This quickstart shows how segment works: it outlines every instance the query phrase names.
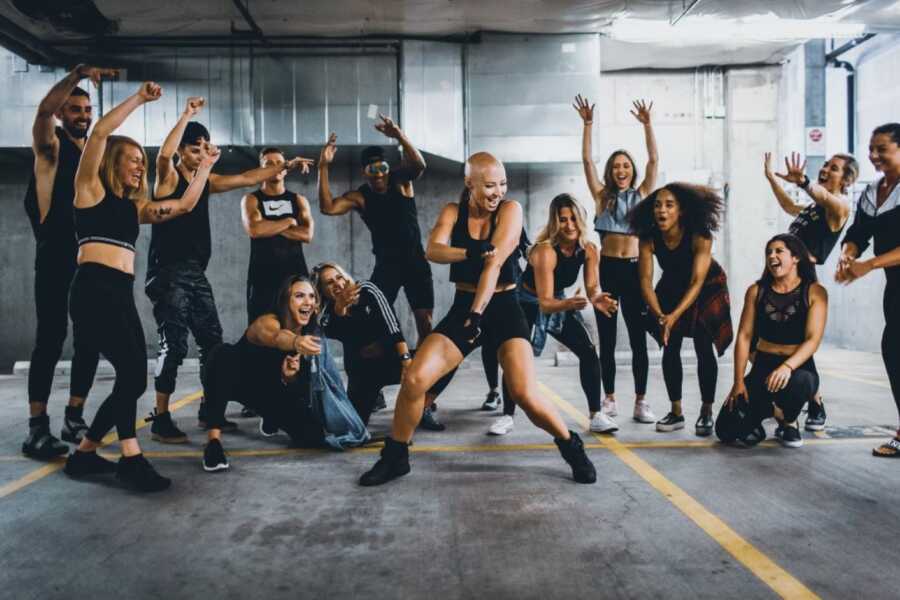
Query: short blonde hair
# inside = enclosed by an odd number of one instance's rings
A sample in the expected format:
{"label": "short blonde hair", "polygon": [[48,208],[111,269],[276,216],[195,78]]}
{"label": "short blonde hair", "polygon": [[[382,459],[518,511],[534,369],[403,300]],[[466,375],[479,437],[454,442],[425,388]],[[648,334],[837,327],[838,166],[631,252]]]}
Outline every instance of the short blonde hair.
{"label": "short blonde hair", "polygon": [[99,177],[105,189],[121,197],[125,197],[125,186],[117,179],[116,168],[127,146],[133,146],[141,152],[144,170],[141,177],[141,181],[137,189],[129,191],[128,198],[134,200],[149,198],[149,187],[147,178],[148,164],[148,157],[142,146],[135,140],[127,136],[111,135],[107,141],[107,145],[102,158],[99,169]]}
{"label": "short blonde hair", "polygon": [[323,287],[324,283],[321,278],[321,273],[326,269],[331,269],[335,270],[347,280],[351,284],[355,283],[354,278],[336,262],[328,261],[323,261],[314,266],[311,272],[314,286],[323,303],[331,301],[327,296]]}

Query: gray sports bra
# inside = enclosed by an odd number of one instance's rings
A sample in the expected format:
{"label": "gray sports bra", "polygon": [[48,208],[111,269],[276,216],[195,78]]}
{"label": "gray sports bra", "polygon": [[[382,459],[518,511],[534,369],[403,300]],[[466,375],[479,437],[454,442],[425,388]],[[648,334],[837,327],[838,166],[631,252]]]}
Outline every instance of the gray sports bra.
{"label": "gray sports bra", "polygon": [[627,219],[628,212],[642,199],[638,191],[632,187],[618,192],[615,202],[606,210],[594,218],[594,228],[601,236],[605,233],[633,234]]}

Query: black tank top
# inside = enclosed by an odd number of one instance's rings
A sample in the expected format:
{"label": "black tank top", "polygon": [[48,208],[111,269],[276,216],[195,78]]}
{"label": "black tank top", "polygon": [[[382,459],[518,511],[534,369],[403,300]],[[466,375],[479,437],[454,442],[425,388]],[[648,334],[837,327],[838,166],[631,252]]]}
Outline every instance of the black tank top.
{"label": "black tank top", "polygon": [[377,193],[367,183],[357,188],[365,200],[365,206],[360,215],[372,234],[373,254],[379,260],[391,259],[396,260],[407,259],[413,256],[424,256],[415,200],[404,196],[398,189],[396,180],[392,174],[388,182],[388,190],[383,194]]}
{"label": "black tank top", "polygon": [[827,218],[827,213],[824,207],[813,203],[804,208],[791,224],[788,232],[795,235],[804,243],[819,265],[824,264],[835,245],[843,228],[835,232],[830,229]]}
{"label": "black tank top", "polygon": [[[280,235],[262,238],[251,238],[251,248],[248,277],[251,281],[259,278],[280,279],[293,274],[308,276],[308,270],[303,251],[302,242],[291,240]],[[299,222],[300,218],[300,211],[295,201],[296,193],[287,190],[281,195],[269,196],[261,190],[252,192],[257,200],[259,212],[264,220],[277,221],[291,216]]]}
{"label": "black tank top", "polygon": [[685,231],[679,244],[673,250],[667,247],[660,231],[656,230],[653,235],[654,253],[664,274],[668,279],[689,285],[693,268],[693,260],[692,235],[689,231]]}
{"label": "black tank top", "polygon": [[135,251],[135,244],[139,231],[139,223],[136,204],[131,200],[119,197],[107,190],[102,200],[96,205],[86,208],[74,208],[74,225],[79,248],[83,244],[96,242],[109,244]]}
{"label": "black tank top", "polygon": [[759,282],[758,289],[755,332],[758,337],[772,343],[794,345],[802,343],[805,338],[806,323],[809,310],[809,282],[803,281],[792,290],[786,293],[778,293],[767,284]]}
{"label": "black tank top", "polygon": [[[210,189],[208,180],[196,205],[192,211],[166,222],[153,224],[148,259],[147,279],[155,275],[159,268],[186,261],[198,262],[204,270],[207,266],[211,255],[211,237],[209,217],[209,201]],[[183,196],[190,184],[176,167],[178,182],[173,192],[167,196],[156,200],[176,199]]]}
{"label": "black tank top", "polygon": [[[563,253],[559,245],[554,245],[553,248],[556,254],[557,259],[557,263],[553,273],[554,279],[554,286],[553,293],[555,295],[571,285],[576,281],[579,271],[584,263],[585,259],[585,249],[577,245],[571,257]],[[531,289],[537,291],[534,275],[534,267],[529,263],[524,273],[523,278],[524,283]]]}
{"label": "black tank top", "polygon": [[[468,283],[476,286],[484,266],[484,261],[480,256],[460,262],[450,264],[450,281],[456,283]],[[475,240],[470,236],[468,227],[469,209],[468,200],[459,203],[457,219],[451,233],[450,245],[459,248],[466,248],[470,245],[481,240]],[[519,269],[517,263],[518,255],[515,250],[504,262],[501,267],[497,282],[498,285],[516,283]],[[506,201],[502,201],[492,215],[490,229],[487,240],[491,239],[496,228],[497,214]]]}
{"label": "black tank top", "polygon": [[39,250],[46,248],[58,250],[75,256],[77,247],[73,217],[74,191],[74,181],[81,154],[81,150],[69,137],[61,127],[56,127],[55,134],[59,140],[59,148],[57,168],[52,188],[49,211],[41,224],[37,197],[36,180],[33,170],[31,175],[24,202],[25,210],[30,222]]}

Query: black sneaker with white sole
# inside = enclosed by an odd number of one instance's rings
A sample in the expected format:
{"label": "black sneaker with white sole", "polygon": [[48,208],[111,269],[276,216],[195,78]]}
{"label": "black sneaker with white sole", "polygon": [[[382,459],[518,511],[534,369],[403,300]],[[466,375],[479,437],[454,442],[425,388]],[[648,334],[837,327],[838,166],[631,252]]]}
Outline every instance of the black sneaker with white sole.
{"label": "black sneaker with white sole", "polygon": [[714,423],[711,414],[701,414],[695,424],[695,432],[696,436],[705,437],[709,436],[713,433]]}
{"label": "black sneaker with white sole", "polygon": [[827,416],[824,407],[824,402],[820,404],[814,399],[809,402],[809,403],[807,416],[804,427],[807,431],[823,431],[825,428],[825,424]]}
{"label": "black sneaker with white sole", "polygon": [[803,444],[802,435],[797,427],[788,425],[784,425],[782,431],[780,439],[782,445],[791,448],[800,448]]}
{"label": "black sneaker with white sole", "polygon": [[212,439],[204,446],[203,463],[202,461],[203,469],[207,472],[216,472],[226,470],[230,467],[228,460],[221,443],[218,439]]}
{"label": "black sneaker with white sole", "polygon": [[495,390],[491,390],[487,395],[485,400],[481,407],[481,411],[496,411],[500,407],[501,403],[501,397],[499,393]]}
{"label": "black sneaker with white sole", "polygon": [[446,429],[445,425],[439,422],[432,409],[428,407],[423,410],[423,415],[419,425],[420,428],[432,431],[443,431]]}
{"label": "black sneaker with white sole", "polygon": [[685,425],[685,420],[683,415],[675,415],[670,411],[665,417],[656,423],[656,430],[660,432],[669,432],[681,429],[683,429]]}
{"label": "black sneaker with white sole", "polygon": [[29,432],[22,446],[22,452],[27,456],[41,460],[47,460],[68,454],[69,450],[69,446],[53,436],[50,432],[49,425],[49,417],[45,414],[37,417],[33,417],[29,419]]}

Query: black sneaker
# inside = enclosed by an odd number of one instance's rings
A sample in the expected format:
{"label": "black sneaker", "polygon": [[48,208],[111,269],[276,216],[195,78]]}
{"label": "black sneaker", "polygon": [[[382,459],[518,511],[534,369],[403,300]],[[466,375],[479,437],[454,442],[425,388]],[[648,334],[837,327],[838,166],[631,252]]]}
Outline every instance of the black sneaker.
{"label": "black sneaker", "polygon": [[45,415],[29,418],[29,433],[22,446],[22,451],[26,456],[42,460],[47,460],[68,454],[69,450],[69,446],[53,436],[50,432],[49,425],[49,417]]}
{"label": "black sneaker", "polygon": [[816,398],[809,401],[807,416],[804,427],[808,431],[823,431],[825,428],[825,424],[827,416],[824,407],[824,402],[820,403],[816,401]]}
{"label": "black sneaker", "polygon": [[164,490],[170,487],[171,480],[160,475],[146,459],[142,453],[131,457],[121,457],[116,466],[116,478],[138,491],[145,492],[155,492]]}
{"label": "black sneaker", "polygon": [[151,438],[162,443],[173,444],[182,444],[188,442],[188,436],[178,428],[171,416],[169,411],[158,413],[155,408],[145,420],[151,423]]}
{"label": "black sneaker", "polygon": [[443,431],[446,429],[445,425],[439,422],[434,414],[433,410],[429,407],[425,407],[422,418],[419,425],[421,428],[432,431]]}
{"label": "black sneaker", "polygon": [[791,448],[800,448],[803,444],[802,437],[798,427],[794,427],[796,426],[784,425],[780,439],[783,446]]}
{"label": "black sneaker", "polygon": [[207,472],[214,472],[226,470],[230,467],[228,460],[221,443],[218,439],[212,439],[205,445],[202,463],[203,469]]}
{"label": "black sneaker", "polygon": [[[198,411],[198,427],[202,430],[207,430],[209,429],[206,417],[205,415],[206,409],[205,403],[201,402]],[[238,429],[237,423],[224,419],[219,431],[226,432],[232,432]],[[251,409],[248,409],[248,415],[252,417],[259,416],[256,412]],[[244,416],[244,411],[242,408],[241,415]]]}
{"label": "black sneaker", "polygon": [[379,391],[373,409],[373,413],[387,408],[386,400],[382,391]]}
{"label": "black sneaker", "polygon": [[701,414],[695,424],[695,436],[705,437],[709,436],[713,433],[714,423],[711,414]]}
{"label": "black sneaker", "polygon": [[67,475],[74,478],[78,478],[101,474],[108,474],[115,473],[117,468],[116,463],[108,460],[98,455],[95,451],[87,452],[76,450],[68,456],[64,470]]}
{"label": "black sneaker", "polygon": [[360,477],[359,484],[363,486],[377,486],[407,474],[410,472],[409,457],[409,448],[407,444],[398,442],[387,436],[379,459],[371,469]]}
{"label": "black sneaker", "polygon": [[656,423],[656,430],[660,432],[669,432],[684,428],[685,424],[685,420],[683,415],[675,415],[670,411],[665,417]]}
{"label": "black sneaker", "polygon": [[[240,410],[240,416],[243,418],[251,418],[259,416],[253,409],[245,406]],[[198,414],[198,419],[200,418]],[[205,419],[200,419],[203,420]]]}
{"label": "black sneaker", "polygon": [[587,456],[585,452],[583,442],[576,432],[570,431],[570,439],[566,441],[555,437],[554,441],[559,449],[562,456],[572,469],[573,478],[577,483],[592,484],[596,482],[596,471],[594,465]]}
{"label": "black sneaker", "polygon": [[79,445],[89,428],[84,420],[81,408],[73,410],[73,407],[66,407],[64,420],[60,438],[64,441]]}
{"label": "black sneaker", "polygon": [[500,395],[497,391],[493,390],[488,393],[484,402],[481,407],[481,411],[494,411],[498,410],[501,404],[502,400]]}

